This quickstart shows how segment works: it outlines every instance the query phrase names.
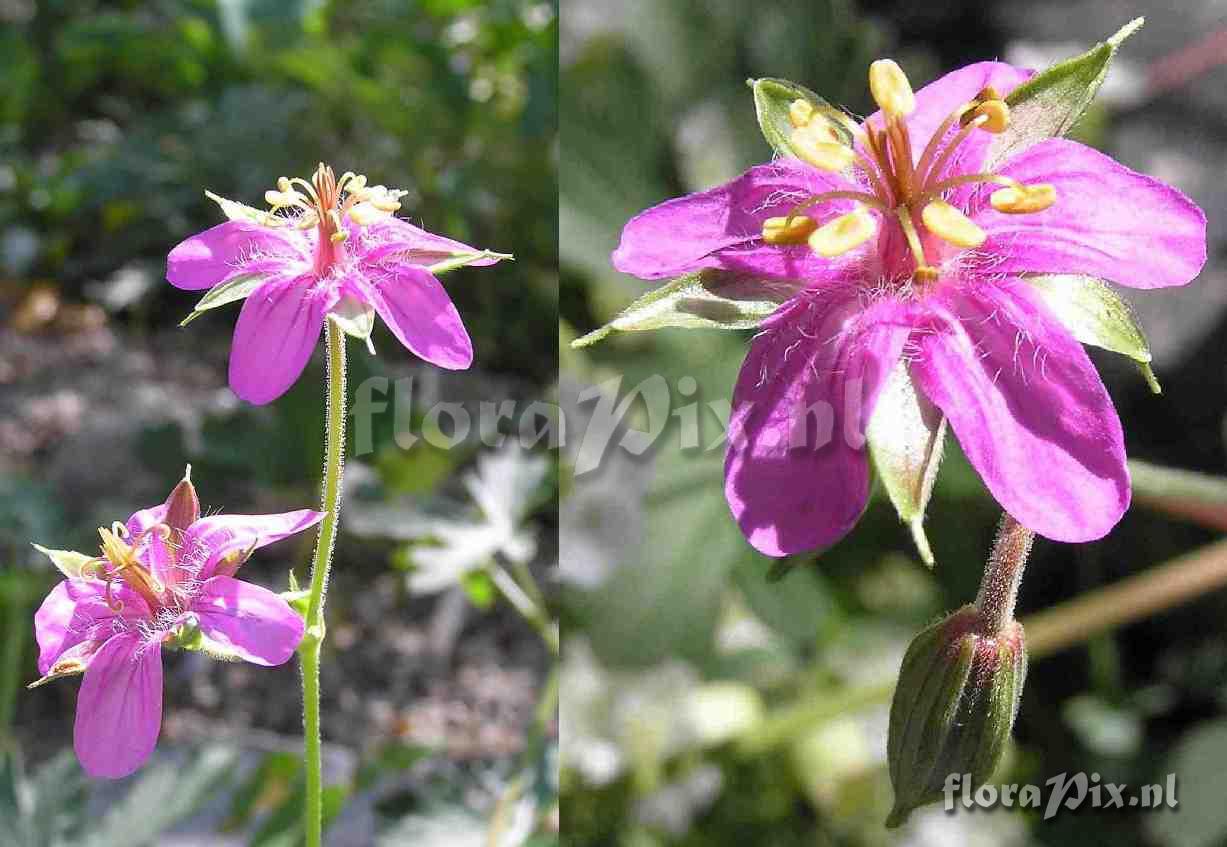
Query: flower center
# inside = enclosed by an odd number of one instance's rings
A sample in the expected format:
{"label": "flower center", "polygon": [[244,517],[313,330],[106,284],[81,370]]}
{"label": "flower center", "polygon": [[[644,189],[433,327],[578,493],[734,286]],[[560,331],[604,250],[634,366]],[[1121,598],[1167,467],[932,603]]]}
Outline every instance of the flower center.
{"label": "flower center", "polygon": [[399,199],[408,192],[388,188],[382,185],[368,186],[366,176],[347,171],[338,179],[330,166],[320,162],[310,181],[298,177],[278,179],[276,189],[265,192],[265,199],[274,214],[285,210],[297,214],[296,226],[303,229],[317,228],[318,234],[315,262],[316,273],[321,276],[344,257],[344,243],[349,236],[343,220],[347,218],[363,227],[397,211],[401,206]]}
{"label": "flower center", "polygon": [[[153,612],[166,605],[168,591],[140,562],[136,554],[137,547],[127,542],[127,531],[123,524],[116,523],[109,529],[99,528],[102,557],[91,562],[93,574],[107,581],[106,599],[109,606],[117,611],[122,608],[122,602],[114,598],[112,592],[113,580],[118,577],[146,600]],[[169,537],[171,529],[163,523],[150,528],[147,532],[160,534],[165,542]],[[87,573],[83,567],[83,574]]]}
{"label": "flower center", "polygon": [[[987,238],[985,231],[941,195],[961,185],[980,183],[1003,185],[990,196],[991,207],[1002,213],[1023,214],[1044,211],[1056,201],[1055,188],[1048,184],[1025,185],[998,173],[975,173],[943,178],[945,169],[965,141],[977,131],[1000,133],[1009,128],[1010,116],[1006,101],[990,86],[952,111],[938,127],[917,159],[913,154],[913,144],[905,118],[915,110],[915,97],[907,77],[895,62],[884,58],[871,64],[869,71],[870,92],[884,115],[881,127],[865,123],[863,129],[840,110],[816,107],[807,100],[795,100],[790,106],[791,145],[802,161],[825,171],[844,171],[855,167],[863,173],[870,191],[835,191],[812,196],[793,207],[787,216],[766,219],[761,234],[768,244],[808,244],[816,254],[829,258],[848,252],[873,237],[879,225],[868,209],[880,211],[884,226],[897,224],[910,258],[910,276],[921,281],[933,281],[939,274],[926,255],[924,234],[929,234],[959,249],[979,248]],[[853,200],[855,209],[820,226],[803,211],[816,205],[837,200]]]}

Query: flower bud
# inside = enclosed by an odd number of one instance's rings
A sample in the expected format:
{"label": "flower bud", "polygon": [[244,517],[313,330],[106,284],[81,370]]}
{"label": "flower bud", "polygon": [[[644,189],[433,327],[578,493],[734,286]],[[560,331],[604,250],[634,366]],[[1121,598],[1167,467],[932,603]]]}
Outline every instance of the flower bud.
{"label": "flower bud", "polygon": [[950,774],[969,775],[973,790],[989,779],[998,764],[1016,717],[1026,672],[1026,654],[1022,626],[1012,619],[993,634],[983,626],[983,617],[974,605],[967,605],[920,633],[911,643],[904,658],[891,709],[888,748],[890,776],[895,793],[895,805],[886,822],[889,827],[899,826],[915,808],[940,799]]}
{"label": "flower bud", "polygon": [[183,478],[172,491],[166,502],[166,515],[164,521],[171,529],[180,534],[186,531],[188,527],[200,518],[200,506],[198,497],[190,478],[191,466],[188,464]]}

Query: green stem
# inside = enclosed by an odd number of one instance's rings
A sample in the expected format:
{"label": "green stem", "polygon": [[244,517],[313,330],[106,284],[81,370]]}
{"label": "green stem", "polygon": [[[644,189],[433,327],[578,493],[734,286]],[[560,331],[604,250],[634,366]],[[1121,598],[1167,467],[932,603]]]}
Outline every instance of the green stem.
{"label": "green stem", "polygon": [[345,377],[346,371],[345,334],[328,319],[326,326],[327,363],[326,460],[323,489],[324,517],[320,524],[311,575],[305,637],[299,649],[303,682],[306,793],[304,824],[307,847],[322,847],[322,774],[319,671],[321,650],[325,635],[324,604],[340,509],[340,500],[344,462],[345,418]]}
{"label": "green stem", "polygon": [[28,621],[26,617],[27,605],[23,588],[15,578],[0,595],[7,624],[2,661],[0,665],[0,736],[7,736],[11,727],[17,696],[21,686],[21,660],[26,646]]}
{"label": "green stem", "polygon": [[553,657],[560,655],[560,640],[557,626],[550,618],[535,582],[529,573],[527,578],[528,586],[523,585],[497,561],[493,561],[487,569],[493,583],[503,596],[539,634]]}

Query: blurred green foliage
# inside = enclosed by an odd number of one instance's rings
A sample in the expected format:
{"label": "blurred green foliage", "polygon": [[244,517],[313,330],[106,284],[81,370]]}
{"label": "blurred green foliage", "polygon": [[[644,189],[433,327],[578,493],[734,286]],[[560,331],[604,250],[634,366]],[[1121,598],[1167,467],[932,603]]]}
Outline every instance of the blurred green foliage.
{"label": "blurred green foliage", "polygon": [[[494,272],[456,270],[443,279],[475,343],[475,368],[446,378],[444,395],[489,399],[540,397],[556,379],[558,3],[554,0],[43,0],[0,2],[0,325],[57,351],[74,345],[71,330],[20,327],[21,303],[43,286],[64,303],[101,305],[121,352],[82,357],[91,366],[153,356],[141,388],[168,405],[183,397],[157,383],[180,378],[186,359],[222,373],[237,304],[178,329],[197,298],[164,282],[165,253],[181,239],[224,220],[205,190],[258,206],[280,175],[307,175],[319,161],[365,173],[372,182],[409,190],[399,214],[432,231],[516,256]],[[97,480],[94,468],[48,470],[72,447],[72,434],[0,461],[0,747],[21,749],[0,762],[0,804],[20,803],[21,815],[0,814],[0,843],[77,844],[84,804],[119,803],[130,817],[162,804],[167,813],[105,843],[154,843],[157,831],[190,816],[204,793],[183,781],[213,760],[197,753],[176,781],[156,762],[153,779],[184,798],[180,806],[154,795],[139,777],[111,794],[84,783],[73,759],[46,759],[70,744],[74,685],[25,693],[35,663],[29,618],[54,578],[27,546],[30,539],[92,550],[92,527],[143,506],[189,463],[208,506],[256,512],[261,504],[306,503],[316,496],[322,457],[321,369],[317,360],[288,394],[267,408],[213,401],[201,390],[172,415],[132,411],[108,450],[123,455],[123,479]],[[443,754],[382,740],[355,751],[356,775],[328,787],[328,816],[355,802],[373,807],[380,837],[409,814],[430,817],[443,802],[465,809],[476,832],[488,823],[471,811],[473,772],[452,773],[438,794],[404,782],[412,765]],[[246,765],[218,791],[229,798],[190,830],[223,829],[254,844],[294,845],[300,837],[301,769],[296,754],[244,752]],[[445,451],[420,440],[411,450],[394,445],[394,429],[422,430],[424,409],[419,402],[402,421],[391,412],[374,418],[374,455],[356,457],[352,477],[370,500],[428,499],[461,487],[461,473],[480,451],[475,441]],[[354,626],[362,590],[390,571],[407,548],[343,538],[329,615],[331,627]],[[351,386],[374,374],[404,376],[413,357],[381,326],[373,339],[379,356],[353,355]],[[327,669],[360,704],[387,677]],[[63,832],[38,829],[57,798],[46,785],[67,774]],[[56,391],[94,398],[85,365],[80,374],[55,373]],[[50,389],[21,384],[0,397],[4,415]],[[395,590],[380,600],[398,615],[419,615],[430,607]],[[547,495],[523,506],[535,519],[552,521],[557,499]],[[284,587],[285,571],[253,561],[253,578]],[[168,714],[191,705],[189,692],[167,687]],[[401,802],[373,803],[388,781],[400,782]],[[509,764],[482,784],[489,792],[508,779]],[[527,729],[534,756],[549,726]],[[104,397],[90,416],[120,414]],[[413,693],[398,688],[396,708],[409,707]],[[547,815],[554,800],[545,795],[534,808]],[[532,647],[516,660],[534,669]],[[440,376],[416,372],[420,386]],[[223,692],[224,707],[243,692]],[[33,762],[27,778],[18,756]],[[554,843],[548,826],[537,837]]]}

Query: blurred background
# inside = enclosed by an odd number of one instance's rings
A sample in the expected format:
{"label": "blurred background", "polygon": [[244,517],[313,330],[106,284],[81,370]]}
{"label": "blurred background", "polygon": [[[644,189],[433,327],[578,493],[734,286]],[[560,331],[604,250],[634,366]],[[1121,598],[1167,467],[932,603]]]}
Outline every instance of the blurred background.
{"label": "blurred background", "polygon": [[[1036,68],[1081,52],[1139,14],[1148,21],[1119,54],[1097,104],[1076,131],[1079,138],[1187,191],[1208,212],[1211,259],[1200,279],[1181,291],[1125,292],[1149,333],[1163,396],[1152,396],[1130,361],[1092,351],[1121,415],[1135,469],[1135,506],[1109,538],[1073,547],[1038,540],[1021,594],[1022,617],[1185,555],[1222,570],[1224,549],[1202,550],[1226,530],[1224,414],[1227,409],[1227,195],[1221,188],[1227,165],[1227,7],[1217,0],[1168,3],[1107,0],[924,3],[838,0],[566,1],[562,15],[560,227],[563,407],[573,425],[564,461],[561,525],[563,600],[562,813],[569,845],[1141,845],[1203,847],[1227,843],[1227,810],[1220,789],[1227,755],[1227,592],[1219,591],[1032,662],[1014,738],[998,779],[1040,785],[1055,775],[1082,771],[1134,786],[1178,774],[1178,810],[1079,810],[1044,821],[1041,811],[918,812],[901,831],[882,828],[892,797],[885,766],[887,698],[905,645],[925,623],[973,598],[999,513],[951,438],[926,525],[939,563],[935,574],[925,570],[887,500],[879,495],[850,537],[820,557],[796,557],[783,580],[767,581],[773,562],[753,552],[733,523],[723,497],[719,410],[728,400],[750,333],[676,329],[621,334],[578,352],[564,343],[601,325],[649,287],[612,271],[608,258],[627,219],[648,205],[721,183],[772,155],[758,130],[746,77],[791,78],[862,115],[871,111],[865,71],[873,58],[893,56],[918,86],[964,63],[997,57]],[[614,448],[596,471],[577,473],[584,424],[653,374],[663,376],[675,410],[697,402],[699,446],[683,449],[679,417],[642,457]],[[1206,477],[1171,476],[1155,466],[1202,472]],[[624,423],[646,429],[652,422],[629,412]]]}
{"label": "blurred background", "polygon": [[[516,256],[494,269],[460,269],[443,278],[475,342],[475,366],[460,374],[423,367],[380,325],[374,358],[351,344],[350,386],[372,375],[413,379],[399,410],[374,417],[372,450],[351,458],[328,607],[329,637],[323,660],[325,771],[330,845],[557,844],[555,680],[550,644],[500,596],[496,583],[508,574],[551,593],[556,560],[557,462],[544,441],[534,454],[478,437],[479,403],[550,399],[555,392],[558,9],[551,0],[277,0],[0,0],[0,845],[293,845],[301,839],[301,696],[295,662],[276,669],[214,663],[197,653],[166,654],[165,718],[157,754],[144,770],[118,783],[86,781],[70,751],[77,680],[24,689],[37,675],[31,615],[59,574],[29,543],[93,552],[99,527],[163,499],[188,462],[206,510],[256,513],[315,505],[322,464],[323,367],[319,355],[292,391],[266,408],[242,405],[226,387],[226,363],[237,304],[177,328],[198,298],[164,282],[165,255],[180,239],[224,220],[205,190],[257,206],[280,175],[306,175],[322,160],[408,192],[401,215],[434,232]],[[246,579],[283,591],[291,567],[304,584],[313,538],[304,535],[258,553],[244,568]],[[462,403],[474,415],[471,436],[447,450],[443,436],[399,448],[396,434],[430,435],[426,412],[439,401]]]}

